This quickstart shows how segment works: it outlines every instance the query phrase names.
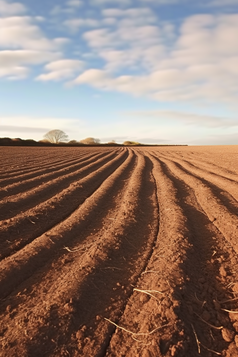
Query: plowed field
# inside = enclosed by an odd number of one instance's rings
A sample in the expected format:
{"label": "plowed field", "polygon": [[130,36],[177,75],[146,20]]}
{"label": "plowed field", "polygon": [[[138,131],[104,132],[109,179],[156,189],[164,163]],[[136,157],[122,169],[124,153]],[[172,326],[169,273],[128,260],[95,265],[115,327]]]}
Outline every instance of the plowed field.
{"label": "plowed field", "polygon": [[0,147],[0,356],[33,356],[140,357],[176,356],[181,357],[238,356],[238,146],[217,147],[149,147],[125,148],[87,147],[83,148],[57,147],[44,148]]}

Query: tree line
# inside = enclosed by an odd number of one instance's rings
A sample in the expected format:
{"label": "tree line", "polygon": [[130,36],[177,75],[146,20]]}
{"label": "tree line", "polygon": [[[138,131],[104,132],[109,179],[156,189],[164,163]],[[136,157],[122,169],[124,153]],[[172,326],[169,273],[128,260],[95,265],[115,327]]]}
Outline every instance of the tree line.
{"label": "tree line", "polygon": [[[67,142],[67,144],[75,145],[79,144],[88,145],[98,145],[100,144],[100,140],[96,138],[90,137],[84,139],[79,141],[73,140],[68,141],[68,136],[64,131],[56,129],[55,129],[48,132],[44,135],[44,140],[41,141],[44,142],[48,142],[54,144],[58,144]],[[126,141],[122,144],[125,145],[141,145],[140,143],[131,141]],[[107,143],[109,145],[117,145],[117,144],[113,139],[112,141]]]}

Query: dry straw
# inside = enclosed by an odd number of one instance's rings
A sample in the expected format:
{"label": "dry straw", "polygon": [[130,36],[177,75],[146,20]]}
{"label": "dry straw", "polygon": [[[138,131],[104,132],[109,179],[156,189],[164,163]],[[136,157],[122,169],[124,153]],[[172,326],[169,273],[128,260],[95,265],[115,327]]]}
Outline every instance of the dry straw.
{"label": "dry straw", "polygon": [[134,288],[133,291],[135,291],[146,294],[154,298],[158,301],[160,300],[155,296],[151,293],[158,293],[163,295],[164,293],[160,291],[154,290],[145,290]]}
{"label": "dry straw", "polygon": [[86,251],[88,247],[89,248],[91,247],[96,243],[90,243],[92,244],[84,244],[82,247],[71,250],[70,248],[65,246],[64,249],[68,251],[69,252],[73,252],[71,253],[76,252],[83,250]]}
{"label": "dry straw", "polygon": [[221,356],[222,354],[222,353],[215,351],[207,347],[200,342],[198,338],[197,334],[193,325],[194,324],[191,324],[196,341],[199,355],[201,353],[201,349],[200,346],[201,346],[208,351]]}
{"label": "dry straw", "polygon": [[137,333],[136,333],[125,328],[116,324],[116,323],[110,320],[111,319],[104,318],[104,319],[118,328],[134,336],[148,336],[152,334],[160,329],[161,329],[165,327],[170,325],[168,324],[167,324],[157,327],[151,331],[146,333],[141,332]]}
{"label": "dry straw", "polygon": [[211,324],[205,320],[199,315],[195,312],[194,313],[195,315],[199,317],[199,319],[205,323],[212,328],[219,330],[220,330],[224,327],[222,326],[218,326],[218,327]]}
{"label": "dry straw", "polygon": [[220,309],[226,312],[231,313],[238,314],[238,311],[236,310]]}

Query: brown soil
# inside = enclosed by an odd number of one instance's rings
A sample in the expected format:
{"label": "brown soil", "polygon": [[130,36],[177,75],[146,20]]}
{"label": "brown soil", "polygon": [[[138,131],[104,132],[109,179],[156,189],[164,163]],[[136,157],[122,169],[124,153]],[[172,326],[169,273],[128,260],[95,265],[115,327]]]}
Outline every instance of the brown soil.
{"label": "brown soil", "polygon": [[175,356],[179,357],[214,356],[238,357],[238,146],[207,147],[157,147],[127,148],[81,147],[77,148],[11,147],[0,147],[0,320],[0,356],[63,356],[110,357],[135,356],[148,357]]}

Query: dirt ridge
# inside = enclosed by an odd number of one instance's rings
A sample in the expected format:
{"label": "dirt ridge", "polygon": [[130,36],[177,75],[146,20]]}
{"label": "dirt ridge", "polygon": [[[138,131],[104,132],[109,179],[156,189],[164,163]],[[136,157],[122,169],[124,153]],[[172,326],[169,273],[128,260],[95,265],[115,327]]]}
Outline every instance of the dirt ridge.
{"label": "dirt ridge", "polygon": [[[3,191],[6,198],[2,202],[4,220],[0,221],[1,253],[9,255],[0,261],[0,356],[47,357],[69,356],[120,357],[140,356],[145,357],[211,357],[218,355],[225,357],[238,357],[238,314],[230,312],[238,310],[238,286],[237,201],[236,172],[238,168],[236,147],[197,147],[83,148],[63,148],[34,148],[31,152],[26,148],[0,148],[5,157],[1,170],[4,179],[15,180],[16,191]],[[37,189],[37,175],[51,168],[45,182]],[[26,183],[19,183],[25,177]]]}

